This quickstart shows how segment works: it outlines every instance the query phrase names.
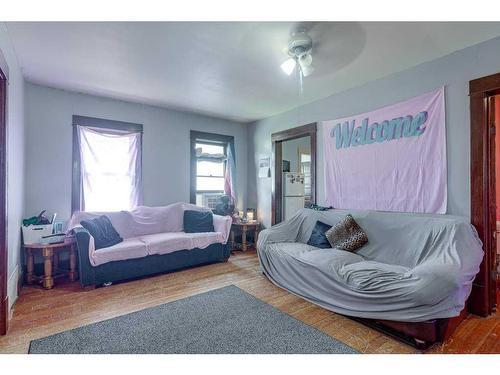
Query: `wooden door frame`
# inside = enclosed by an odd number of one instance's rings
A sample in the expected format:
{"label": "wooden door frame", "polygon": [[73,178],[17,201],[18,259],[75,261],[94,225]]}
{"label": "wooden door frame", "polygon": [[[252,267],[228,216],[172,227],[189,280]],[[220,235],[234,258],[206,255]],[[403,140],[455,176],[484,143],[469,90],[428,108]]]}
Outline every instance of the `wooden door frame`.
{"label": "wooden door frame", "polygon": [[9,313],[9,303],[7,289],[8,258],[7,235],[7,223],[6,186],[7,171],[6,162],[7,153],[6,151],[7,141],[6,137],[7,127],[7,93],[8,71],[4,62],[3,57],[0,52],[0,144],[0,276],[0,335],[5,335],[8,329]]}
{"label": "wooden door frame", "polygon": [[484,256],[480,269],[473,283],[471,295],[468,302],[468,307],[471,312],[481,316],[486,316],[492,313],[496,305],[496,273],[494,269],[496,254],[496,243],[493,236],[493,225],[496,225],[494,204],[496,199],[495,194],[495,159],[492,155],[492,143],[494,139],[495,129],[488,117],[488,98],[500,92],[500,73],[473,80],[469,82],[470,110],[471,159],[470,164],[471,210],[471,222],[476,229],[483,244]]}
{"label": "wooden door frame", "polygon": [[281,221],[282,211],[282,175],[281,171],[282,153],[282,142],[299,138],[310,136],[311,164],[311,202],[316,204],[316,173],[317,127],[317,123],[312,123],[271,134],[272,146],[271,177],[272,179],[272,205],[271,222],[273,226]]}

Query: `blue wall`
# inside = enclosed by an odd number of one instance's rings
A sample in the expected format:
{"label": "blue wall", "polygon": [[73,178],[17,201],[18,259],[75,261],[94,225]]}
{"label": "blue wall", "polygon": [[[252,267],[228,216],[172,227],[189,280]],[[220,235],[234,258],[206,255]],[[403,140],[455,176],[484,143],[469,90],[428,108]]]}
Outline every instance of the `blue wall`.
{"label": "blue wall", "polygon": [[179,201],[189,202],[190,186],[190,130],[197,130],[235,136],[237,172],[237,189],[241,208],[245,207],[247,168],[247,154],[246,125],[221,119],[146,105],[138,104],[68,91],[27,83],[26,88],[26,169],[25,216],[34,215],[46,208],[49,213],[56,212],[62,220],[69,219],[71,212],[72,145],[72,114],[81,115],[143,124],[143,174],[144,204],[151,206],[164,205]]}
{"label": "blue wall", "polygon": [[[331,96],[278,115],[252,123],[248,129],[248,195],[247,202],[250,207],[257,207],[259,220],[266,226],[270,226],[271,208],[271,178],[259,179],[257,168],[259,157],[271,156],[271,134],[278,131],[317,121],[330,120],[368,111],[413,97],[445,85],[446,109],[446,121],[448,176],[448,213],[470,217],[470,175],[469,171],[470,151],[470,131],[468,85],[469,80],[500,72],[500,37],[489,41],[458,51],[446,56],[343,92]],[[324,201],[322,130],[320,126],[318,134],[318,148],[317,183],[318,201],[321,205]]]}

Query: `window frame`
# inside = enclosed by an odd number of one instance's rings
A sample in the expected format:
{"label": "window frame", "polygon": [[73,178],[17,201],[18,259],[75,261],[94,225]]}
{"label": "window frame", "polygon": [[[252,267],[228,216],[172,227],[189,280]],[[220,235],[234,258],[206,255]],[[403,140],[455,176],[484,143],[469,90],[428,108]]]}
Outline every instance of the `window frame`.
{"label": "window frame", "polygon": [[[72,115],[73,139],[72,175],[72,187],[71,210],[72,215],[76,211],[81,211],[82,207],[82,189],[81,166],[80,147],[79,143],[77,126],[82,126],[91,128],[95,128],[131,132],[139,132],[143,135],[143,125],[141,124],[91,117],[76,115]],[[141,180],[142,182],[142,161],[143,137],[141,136],[140,150]]]}
{"label": "window frame", "polygon": [[[224,154],[227,158],[227,147],[229,143],[234,150],[234,136],[223,135],[214,133],[203,132],[192,130],[190,132],[190,153],[191,157],[190,166],[190,201],[192,204],[196,204],[196,194],[213,193],[219,193],[224,194],[224,190],[220,191],[208,190],[196,190],[197,166],[197,161],[202,160],[213,161],[211,158],[200,158],[196,156],[196,143],[219,145],[217,146],[223,146],[224,150]],[[225,160],[223,168],[223,177],[225,176],[227,164],[227,160]],[[205,176],[209,178],[213,176]]]}

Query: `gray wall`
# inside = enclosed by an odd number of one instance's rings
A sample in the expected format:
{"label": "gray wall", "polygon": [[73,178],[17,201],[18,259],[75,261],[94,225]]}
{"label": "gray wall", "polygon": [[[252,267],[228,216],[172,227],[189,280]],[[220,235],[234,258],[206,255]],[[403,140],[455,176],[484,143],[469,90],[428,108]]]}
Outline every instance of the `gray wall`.
{"label": "gray wall", "polygon": [[7,204],[8,276],[8,292],[10,306],[14,303],[17,297],[17,283],[20,270],[21,239],[20,228],[23,213],[24,191],[24,81],[4,23],[0,23],[0,54],[4,56],[0,60],[8,66],[1,66],[4,71],[8,70],[9,84],[7,90]]}
{"label": "gray wall", "polygon": [[[239,197],[246,198],[247,174],[247,154],[246,125],[229,121],[155,107],[65,91],[27,83],[26,88],[26,184],[25,216],[34,215],[43,209],[58,213],[63,220],[69,218],[71,212],[72,142],[72,114],[81,115],[143,124],[143,173],[144,205],[164,205],[178,201],[189,202],[190,175],[189,131],[197,130],[235,136],[235,144],[237,168],[237,184]],[[245,202],[240,198],[240,205],[245,206]]]}
{"label": "gray wall", "polygon": [[[368,111],[419,95],[445,85],[448,176],[448,213],[470,217],[470,188],[469,184],[470,134],[468,83],[472,79],[500,72],[500,38],[496,38],[415,67],[303,106],[276,116],[252,123],[248,130],[249,145],[248,150],[249,168],[248,187],[249,185],[248,205],[259,209],[257,215],[266,227],[270,225],[271,205],[271,178],[258,179],[256,166],[259,158],[271,155],[271,134],[278,131],[317,121],[334,119]],[[317,191],[319,204],[324,203],[322,130],[319,126],[318,137]]]}

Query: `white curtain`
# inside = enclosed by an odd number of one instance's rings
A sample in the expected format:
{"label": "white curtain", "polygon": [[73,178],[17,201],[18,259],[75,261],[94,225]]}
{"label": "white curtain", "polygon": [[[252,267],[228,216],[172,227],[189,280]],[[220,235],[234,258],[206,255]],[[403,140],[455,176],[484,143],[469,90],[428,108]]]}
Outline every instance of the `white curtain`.
{"label": "white curtain", "polygon": [[142,157],[141,152],[142,132],[128,132],[106,129],[77,126],[80,146],[82,203],[82,211],[111,211],[130,210],[142,204],[142,182],[141,163]]}
{"label": "white curtain", "polygon": [[226,172],[224,178],[224,191],[226,195],[230,196],[235,206],[237,205],[236,180],[236,171],[235,158],[234,147],[231,142],[228,142],[227,147],[227,155]]}

